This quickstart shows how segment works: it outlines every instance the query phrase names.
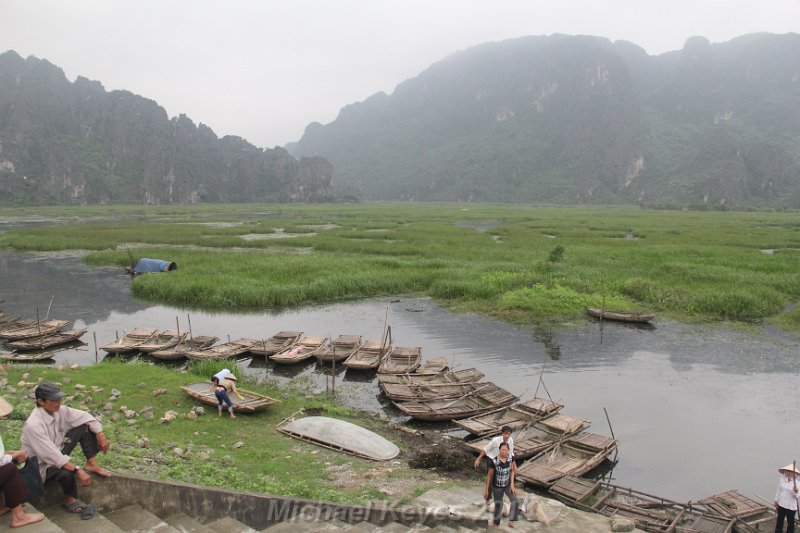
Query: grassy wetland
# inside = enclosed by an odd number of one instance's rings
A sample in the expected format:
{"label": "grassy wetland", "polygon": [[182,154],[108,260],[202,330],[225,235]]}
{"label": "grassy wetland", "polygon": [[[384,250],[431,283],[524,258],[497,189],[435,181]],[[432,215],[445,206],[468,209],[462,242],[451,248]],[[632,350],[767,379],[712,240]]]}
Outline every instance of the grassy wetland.
{"label": "grassy wetland", "polygon": [[133,293],[143,300],[206,309],[269,309],[375,296],[409,294],[431,296],[452,308],[490,314],[518,324],[565,323],[584,318],[586,306],[604,306],[610,310],[650,310],[682,320],[752,322],[769,322],[792,332],[800,325],[799,310],[784,311],[800,297],[800,278],[796,273],[800,250],[800,222],[795,214],[759,212],[689,212],[641,210],[633,208],[553,207],[457,204],[357,204],[353,205],[258,205],[145,207],[139,206],[102,206],[67,208],[0,209],[0,218],[10,222],[44,218],[55,223],[16,227],[0,235],[0,246],[26,251],[81,251],[90,265],[129,265],[129,251],[135,256],[176,260],[180,269],[166,276],[142,276],[133,282]]}

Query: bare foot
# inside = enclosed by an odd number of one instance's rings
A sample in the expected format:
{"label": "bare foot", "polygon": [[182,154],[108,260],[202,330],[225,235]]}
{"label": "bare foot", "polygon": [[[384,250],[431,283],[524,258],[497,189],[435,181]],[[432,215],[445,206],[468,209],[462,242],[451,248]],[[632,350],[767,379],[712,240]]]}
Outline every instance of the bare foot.
{"label": "bare foot", "polygon": [[508,527],[514,529],[512,528],[516,528],[516,526],[514,522],[509,522],[508,525]]}
{"label": "bare foot", "polygon": [[221,411],[219,412],[218,413],[218,417],[222,417],[222,415]]}
{"label": "bare foot", "polygon": [[235,415],[231,413],[230,416],[231,419],[236,419],[236,416]]}
{"label": "bare foot", "polygon": [[92,465],[87,463],[83,469],[89,472],[92,472],[102,477],[111,477],[111,473],[97,465]]}
{"label": "bare foot", "polygon": [[18,513],[13,513],[10,522],[10,527],[15,528],[39,522],[44,519],[44,515],[39,513],[28,514],[21,511]]}

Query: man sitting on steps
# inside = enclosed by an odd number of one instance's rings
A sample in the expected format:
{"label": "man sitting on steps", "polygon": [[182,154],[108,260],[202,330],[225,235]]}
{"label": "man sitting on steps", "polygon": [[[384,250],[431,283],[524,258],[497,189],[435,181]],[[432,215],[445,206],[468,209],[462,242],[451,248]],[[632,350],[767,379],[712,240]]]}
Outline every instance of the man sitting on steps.
{"label": "man sitting on steps", "polygon": [[[88,471],[104,477],[109,477],[110,473],[96,464],[95,457],[99,451],[108,452],[109,444],[102,430],[102,425],[88,412],[60,405],[65,394],[56,383],[43,382],[36,387],[35,394],[37,406],[29,416],[23,427],[21,438],[21,446],[27,454],[38,458],[41,476],[45,482],[54,479],[58,481],[65,496],[64,508],[67,512],[80,513],[82,519],[92,518],[96,508],[91,504],[80,505],[77,499],[78,495],[77,480],[84,486],[88,486],[92,483]],[[79,443],[87,460],[83,469],[71,462],[70,454]]]}

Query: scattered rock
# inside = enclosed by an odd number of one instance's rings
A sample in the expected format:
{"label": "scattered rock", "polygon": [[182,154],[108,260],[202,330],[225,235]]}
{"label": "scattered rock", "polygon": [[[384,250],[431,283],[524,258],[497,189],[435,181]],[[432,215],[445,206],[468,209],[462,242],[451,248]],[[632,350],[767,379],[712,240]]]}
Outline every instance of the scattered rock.
{"label": "scattered rock", "polygon": [[102,410],[107,412],[112,411],[114,407],[112,403],[111,404],[110,402],[103,405]]}
{"label": "scattered rock", "polygon": [[152,396],[157,396],[162,395],[167,393],[167,389],[163,388],[159,388],[152,391]]}
{"label": "scattered rock", "polygon": [[149,439],[145,437],[142,437],[136,440],[137,447],[144,448],[148,448],[149,446]]}
{"label": "scattered rock", "polygon": [[111,420],[115,422],[119,421],[120,417],[119,413],[115,413],[111,416]]}
{"label": "scattered rock", "polygon": [[132,426],[136,424],[138,422],[134,419],[127,419],[126,422],[128,426]]}
{"label": "scattered rock", "polygon": [[142,388],[146,387],[146,383],[142,382],[137,385],[138,388]]}
{"label": "scattered rock", "polygon": [[191,412],[187,413],[187,418],[190,420],[196,420],[198,417],[195,411],[189,411]]}
{"label": "scattered rock", "polygon": [[114,398],[118,398],[120,397],[122,393],[117,389],[112,389],[111,392],[111,396]]}
{"label": "scattered rock", "polygon": [[30,373],[28,372],[24,372],[21,376],[22,379],[26,380],[30,377]]}
{"label": "scattered rock", "polygon": [[177,447],[172,450],[174,454],[178,457],[182,457],[184,454],[185,453],[183,449],[179,447]]}
{"label": "scattered rock", "polygon": [[222,461],[221,461],[224,466],[231,466],[235,463],[232,457],[228,455],[224,455],[226,456],[223,456]]}
{"label": "scattered rock", "polygon": [[86,386],[82,384],[78,383],[74,385],[74,388],[78,390],[82,390],[86,389]]}
{"label": "scattered rock", "polygon": [[205,414],[205,408],[201,406],[195,406],[191,409],[199,416],[201,416]]}
{"label": "scattered rock", "polygon": [[80,365],[76,364],[72,364],[68,366],[70,367],[69,368],[74,370],[80,368]]}
{"label": "scattered rock", "polygon": [[233,445],[233,448],[238,449],[243,447],[244,445],[244,443],[240,441]]}
{"label": "scattered rock", "polygon": [[132,410],[125,410],[124,413],[125,418],[127,419],[131,419],[136,417],[136,412]]}
{"label": "scattered rock", "polygon": [[92,385],[94,386],[91,386],[91,390],[93,393],[102,392],[104,389],[102,387],[96,386]]}

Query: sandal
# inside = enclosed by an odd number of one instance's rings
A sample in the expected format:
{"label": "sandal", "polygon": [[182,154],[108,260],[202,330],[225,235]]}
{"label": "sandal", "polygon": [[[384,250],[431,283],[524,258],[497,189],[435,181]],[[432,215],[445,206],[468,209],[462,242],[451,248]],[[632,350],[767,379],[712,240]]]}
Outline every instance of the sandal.
{"label": "sandal", "polygon": [[86,504],[82,506],[76,501],[70,504],[64,504],[63,507],[66,512],[77,514],[80,514],[82,520],[86,520],[92,518],[96,512],[96,507],[92,504]]}

